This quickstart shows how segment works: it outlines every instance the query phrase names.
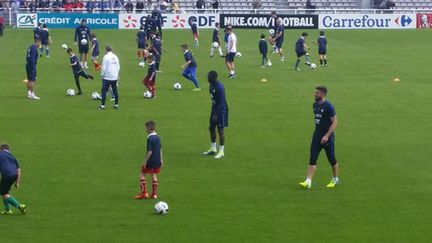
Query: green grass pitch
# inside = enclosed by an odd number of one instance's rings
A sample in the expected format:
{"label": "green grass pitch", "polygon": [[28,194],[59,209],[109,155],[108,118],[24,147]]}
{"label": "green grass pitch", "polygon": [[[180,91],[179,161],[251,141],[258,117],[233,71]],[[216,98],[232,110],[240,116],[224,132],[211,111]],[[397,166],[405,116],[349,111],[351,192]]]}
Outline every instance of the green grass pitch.
{"label": "green grass pitch", "polygon": [[[242,57],[237,59],[237,79],[228,81],[222,58],[209,58],[211,31],[201,31],[201,48],[191,48],[198,63],[198,78],[204,90],[200,93],[192,93],[192,84],[181,77],[182,54],[179,47],[181,43],[193,44],[190,31],[164,31],[164,59],[157,80],[158,96],[156,100],[144,100],[141,79],[147,71],[137,66],[135,31],[96,31],[102,45],[111,44],[121,60],[120,110],[116,111],[110,106],[103,112],[95,110],[99,103],[90,99],[91,92],[100,90],[100,80],[82,81],[84,97],[66,97],[66,90],[75,87],[67,55],[60,46],[65,43],[72,47],[73,30],[50,30],[54,41],[50,59],[42,58],[38,61],[37,93],[42,99],[38,101],[28,101],[22,81],[25,77],[24,65],[26,48],[31,44],[32,30],[7,29],[4,37],[0,39],[2,50],[0,56],[0,140],[10,143],[23,168],[22,188],[11,193],[28,205],[29,213],[25,216],[0,217],[0,242],[9,242],[430,242],[432,221],[431,148],[432,113],[429,104],[432,91],[430,31],[326,31],[329,42],[329,67],[312,71],[303,66],[301,72],[294,72],[293,43],[302,31],[288,30],[285,44],[286,62],[280,62],[277,56],[271,55],[273,67],[261,70],[258,48],[260,30],[237,30]],[[312,103],[314,87],[320,83],[329,87],[328,99],[335,104],[340,124],[336,131],[336,151],[341,169],[341,186],[333,190],[325,189],[332,173],[323,153],[319,159],[317,175],[310,191],[299,190],[298,184],[305,176],[313,127]],[[165,164],[160,179],[159,199],[168,202],[171,212],[165,216],[156,216],[151,213],[156,201],[135,201],[131,198],[138,192],[138,174],[145,152],[144,121],[155,119],[164,144]],[[226,157],[221,160],[200,156],[208,147],[208,125],[210,102],[207,90],[206,73],[213,69],[219,72],[226,89],[230,110],[230,126],[227,130]],[[171,85],[181,81],[183,88],[182,92],[174,92]],[[312,60],[318,64],[317,49],[312,47]],[[316,39],[318,31],[310,31],[309,42]],[[394,77],[400,77],[401,83],[393,83]],[[260,83],[261,78],[269,79],[267,83]]]}

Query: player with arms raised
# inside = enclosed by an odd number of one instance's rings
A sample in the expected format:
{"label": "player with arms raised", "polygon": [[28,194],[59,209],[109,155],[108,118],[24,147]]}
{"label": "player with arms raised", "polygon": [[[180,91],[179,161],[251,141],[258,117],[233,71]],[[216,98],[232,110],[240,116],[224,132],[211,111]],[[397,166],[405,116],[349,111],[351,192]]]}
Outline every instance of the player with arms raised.
{"label": "player with arms raised", "polygon": [[89,27],[87,27],[87,21],[86,19],[82,19],[80,24],[75,30],[74,40],[75,44],[78,44],[80,57],[80,65],[84,68],[88,68],[87,63],[87,57],[89,50],[89,42],[91,34]]}

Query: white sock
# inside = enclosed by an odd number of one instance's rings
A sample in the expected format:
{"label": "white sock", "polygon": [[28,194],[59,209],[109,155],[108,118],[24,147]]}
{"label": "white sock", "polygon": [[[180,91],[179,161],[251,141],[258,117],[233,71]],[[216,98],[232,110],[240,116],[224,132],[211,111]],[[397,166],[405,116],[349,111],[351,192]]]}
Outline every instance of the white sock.
{"label": "white sock", "polygon": [[223,153],[224,151],[224,145],[220,145],[219,147],[219,151]]}
{"label": "white sock", "polygon": [[83,62],[80,62],[80,65],[83,66]]}
{"label": "white sock", "polygon": [[214,49],[215,48],[211,47],[210,54],[210,56],[213,56],[214,54]]}
{"label": "white sock", "polygon": [[217,143],[211,143],[211,149],[217,150],[216,149],[217,145],[215,144]]}
{"label": "white sock", "polygon": [[29,89],[28,92],[28,96],[32,96],[32,93]]}
{"label": "white sock", "polygon": [[223,56],[222,48],[220,47],[218,49],[220,57],[221,56]]}
{"label": "white sock", "polygon": [[234,75],[235,73],[235,71],[233,69],[231,72],[230,70],[230,75]]}
{"label": "white sock", "polygon": [[312,180],[309,178],[307,178],[306,181],[308,184],[311,184]]}
{"label": "white sock", "polygon": [[333,177],[333,181],[336,182],[340,181],[339,180],[338,177]]}

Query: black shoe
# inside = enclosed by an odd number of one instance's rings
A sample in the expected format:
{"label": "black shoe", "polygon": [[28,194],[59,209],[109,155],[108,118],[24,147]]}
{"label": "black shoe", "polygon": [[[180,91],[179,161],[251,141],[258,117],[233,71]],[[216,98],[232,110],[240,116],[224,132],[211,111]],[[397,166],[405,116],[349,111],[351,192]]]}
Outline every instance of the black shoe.
{"label": "black shoe", "polygon": [[89,79],[93,80],[95,78],[91,75],[87,75],[89,76]]}
{"label": "black shoe", "polygon": [[77,94],[78,96],[82,95],[82,92],[78,92]]}
{"label": "black shoe", "polygon": [[114,105],[114,109],[117,110],[119,109],[118,103],[117,105]]}

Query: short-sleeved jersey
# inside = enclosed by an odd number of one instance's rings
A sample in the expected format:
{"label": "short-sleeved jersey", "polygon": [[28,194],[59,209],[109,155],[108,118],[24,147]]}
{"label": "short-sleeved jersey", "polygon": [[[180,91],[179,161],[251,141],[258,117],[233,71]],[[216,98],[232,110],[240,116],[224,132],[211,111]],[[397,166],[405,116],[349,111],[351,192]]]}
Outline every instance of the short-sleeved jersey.
{"label": "short-sleeved jersey", "polygon": [[90,28],[86,26],[80,25],[75,29],[74,41],[76,42],[80,42],[83,39],[89,40],[91,35]]}
{"label": "short-sleeved jersey", "polygon": [[79,73],[82,69],[82,68],[79,61],[78,57],[76,55],[72,55],[70,58],[70,64],[74,64],[71,66],[74,73]]}
{"label": "short-sleeved jersey", "polygon": [[99,54],[99,41],[95,38],[92,39],[93,53],[97,54],[95,53]]}
{"label": "short-sleeved jersey", "polygon": [[0,175],[3,177],[8,177],[17,176],[18,174],[19,164],[17,160],[10,152],[6,151],[0,151]]}
{"label": "short-sleeved jersey", "polygon": [[33,44],[27,49],[26,56],[26,60],[27,66],[33,67],[35,68],[37,63],[38,57],[38,52],[37,47]]}
{"label": "short-sleeved jersey", "polygon": [[334,107],[329,101],[325,100],[323,103],[315,102],[313,105],[313,110],[315,118],[315,130],[314,135],[317,136],[324,136],[328,131],[332,123],[331,118],[332,118],[337,115]]}
{"label": "short-sleeved jersey", "polygon": [[218,28],[214,28],[213,32],[212,41],[213,43],[216,42],[220,44],[219,35],[219,30]]}
{"label": "short-sleeved jersey", "polygon": [[147,76],[147,78],[150,78],[153,74],[153,80],[157,79],[156,78],[156,66],[154,61],[150,63],[148,67]]}
{"label": "short-sleeved jersey", "polygon": [[300,52],[298,53],[304,52],[304,47],[305,41],[304,37],[300,37],[297,41],[295,45],[295,48],[296,52]]}
{"label": "short-sleeved jersey", "polygon": [[148,136],[147,141],[147,152],[152,152],[152,153],[146,164],[146,168],[159,168],[162,166],[161,157],[161,149],[162,147],[160,137],[155,133],[153,133]]}
{"label": "short-sleeved jersey", "polygon": [[35,38],[39,38],[39,34],[41,29],[39,26],[34,29],[33,30],[33,37]]}
{"label": "short-sleeved jersey", "polygon": [[325,36],[321,36],[319,37],[317,42],[320,50],[325,50],[327,46],[327,40]]}
{"label": "short-sleeved jersey", "polygon": [[184,54],[184,58],[186,62],[191,61],[191,63],[187,66],[190,67],[197,67],[197,64],[191,52],[187,50]]}
{"label": "short-sleeved jersey", "polygon": [[284,27],[281,23],[280,25],[278,25],[275,32],[275,36],[279,36],[277,35],[281,34],[281,36],[277,38],[277,40],[282,41],[284,40]]}
{"label": "short-sleeved jersey", "polygon": [[261,39],[259,42],[259,52],[262,54],[266,54],[268,51],[268,45],[266,40],[265,39]]}
{"label": "short-sleeved jersey", "polygon": [[191,22],[193,23],[190,23],[191,30],[193,34],[198,34],[198,27],[196,22]]}
{"label": "short-sleeved jersey", "polygon": [[212,103],[212,113],[217,113],[222,111],[226,111],[228,106],[226,101],[225,90],[224,85],[219,81],[215,81],[210,84],[210,88],[209,90]]}
{"label": "short-sleeved jersey", "polygon": [[233,33],[231,33],[228,37],[228,52],[233,53],[237,53],[237,38],[235,34]]}
{"label": "short-sleeved jersey", "polygon": [[144,43],[144,44],[146,43],[146,39],[147,35],[145,31],[143,30],[141,30],[137,32],[137,42],[140,43]]}
{"label": "short-sleeved jersey", "polygon": [[160,38],[154,38],[152,42],[152,45],[154,49],[158,52],[156,55],[162,55],[162,43]]}
{"label": "short-sleeved jersey", "polygon": [[49,33],[48,29],[44,28],[40,30],[39,33],[39,38],[41,39],[41,43],[45,45],[48,44],[49,38]]}

